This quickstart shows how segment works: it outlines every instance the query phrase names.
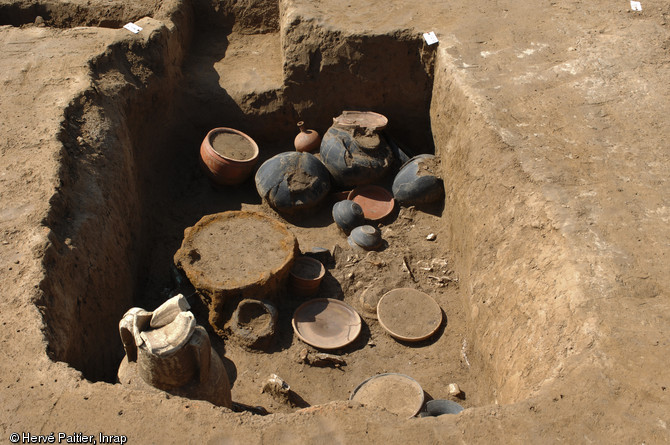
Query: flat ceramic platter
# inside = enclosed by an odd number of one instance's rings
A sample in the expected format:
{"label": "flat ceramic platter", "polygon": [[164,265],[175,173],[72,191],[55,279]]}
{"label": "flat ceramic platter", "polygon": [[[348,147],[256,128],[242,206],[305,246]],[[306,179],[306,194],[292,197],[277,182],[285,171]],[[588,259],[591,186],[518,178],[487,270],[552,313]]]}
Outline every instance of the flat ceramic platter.
{"label": "flat ceramic platter", "polygon": [[355,389],[349,399],[366,405],[381,407],[404,418],[410,418],[416,415],[422,408],[424,401],[424,392],[420,384],[410,377],[402,374],[391,373],[381,374],[368,378]]}
{"label": "flat ceramic platter", "polygon": [[385,116],[378,113],[367,111],[343,111],[341,115],[335,118],[336,122],[341,125],[349,125],[359,127],[368,128],[374,130],[380,130],[386,127],[388,123],[388,120]]}
{"label": "flat ceramic platter", "polygon": [[342,301],[326,298],[319,298],[308,301],[297,308],[294,314],[292,321],[294,332],[303,342],[320,349],[338,349],[351,343],[359,336],[361,329],[361,320],[359,314],[351,307]]}
{"label": "flat ceramic platter", "polygon": [[363,210],[365,219],[372,221],[378,221],[386,217],[393,211],[395,204],[393,196],[389,191],[382,187],[373,185],[364,185],[356,188],[350,192],[348,199],[353,201],[360,205]]}
{"label": "flat ceramic platter", "polygon": [[421,341],[431,337],[439,328],[442,322],[442,310],[432,297],[418,290],[407,288],[399,288],[387,292],[379,301],[377,307],[377,317],[383,328],[393,337],[400,340],[412,342]]}

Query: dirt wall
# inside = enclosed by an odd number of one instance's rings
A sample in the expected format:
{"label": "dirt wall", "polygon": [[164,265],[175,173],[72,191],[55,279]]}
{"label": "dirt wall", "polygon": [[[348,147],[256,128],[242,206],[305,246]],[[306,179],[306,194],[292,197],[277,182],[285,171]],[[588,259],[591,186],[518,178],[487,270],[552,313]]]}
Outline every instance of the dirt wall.
{"label": "dirt wall", "polygon": [[[161,146],[151,143],[152,132],[143,131],[157,119],[167,122],[172,114],[171,103],[187,36],[169,30],[154,20],[147,18],[137,23],[153,30],[146,40],[126,40],[115,43],[89,64],[94,75],[92,87],[70,103],[63,118],[60,138],[64,146],[61,158],[60,187],[51,201],[51,211],[44,224],[51,229],[50,242],[43,260],[47,275],[40,284],[49,352],[53,359],[67,361],[91,380],[115,381],[115,368],[123,354],[117,327],[118,321],[136,298],[137,282],[148,230],[144,206],[145,196],[152,193],[151,184],[161,157]],[[188,21],[189,17],[182,15],[176,21]]]}
{"label": "dirt wall", "polygon": [[446,190],[444,220],[451,232],[451,245],[458,256],[463,295],[470,320],[468,352],[477,366],[486,371],[497,393],[498,403],[511,403],[532,396],[565,371],[569,358],[593,346],[583,314],[576,312],[571,300],[582,291],[577,285],[578,273],[571,259],[570,251],[557,222],[547,213],[548,203],[519,165],[515,151],[505,143],[483,116],[492,114],[487,101],[465,85],[456,64],[444,45],[438,52],[431,116],[437,154],[441,156]]}
{"label": "dirt wall", "polygon": [[199,26],[207,28],[218,28],[245,34],[259,34],[279,31],[279,0],[193,0],[192,3]]}
{"label": "dirt wall", "polygon": [[3,0],[0,4],[0,25],[7,25],[18,26],[35,23],[36,17],[40,15],[45,26],[64,28],[79,26],[92,26],[114,28],[120,28],[126,23],[135,21],[147,16],[153,16],[160,7],[160,2],[155,0],[146,2],[134,2],[126,0],[113,0],[108,2],[102,7],[89,1],[76,0],[72,1],[46,1],[32,2],[28,1],[14,2]]}
{"label": "dirt wall", "polygon": [[332,123],[332,119],[346,109],[374,110],[387,116],[391,123],[389,130],[404,146],[416,153],[428,153],[433,151],[430,122],[428,111],[431,98],[433,79],[432,75],[433,63],[432,50],[425,47],[420,33],[407,29],[385,34],[377,34],[353,31],[348,33],[327,26],[315,19],[304,17],[299,10],[286,1],[281,11],[281,37],[285,86],[284,98],[295,116],[313,123],[314,128],[328,128]]}

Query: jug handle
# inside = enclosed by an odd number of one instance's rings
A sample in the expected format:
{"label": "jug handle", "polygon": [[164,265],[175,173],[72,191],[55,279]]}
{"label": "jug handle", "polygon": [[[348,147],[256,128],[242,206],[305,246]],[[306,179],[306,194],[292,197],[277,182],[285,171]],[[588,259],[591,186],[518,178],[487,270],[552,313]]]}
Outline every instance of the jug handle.
{"label": "jug handle", "polygon": [[126,312],[119,323],[119,333],[129,362],[135,362],[137,359],[137,349],[143,342],[140,336],[140,332],[149,324],[152,314],[140,308],[132,308]]}
{"label": "jug handle", "polygon": [[199,378],[200,382],[206,382],[209,378],[211,358],[211,345],[209,337],[204,327],[197,325],[189,342],[193,352],[195,360],[199,369]]}

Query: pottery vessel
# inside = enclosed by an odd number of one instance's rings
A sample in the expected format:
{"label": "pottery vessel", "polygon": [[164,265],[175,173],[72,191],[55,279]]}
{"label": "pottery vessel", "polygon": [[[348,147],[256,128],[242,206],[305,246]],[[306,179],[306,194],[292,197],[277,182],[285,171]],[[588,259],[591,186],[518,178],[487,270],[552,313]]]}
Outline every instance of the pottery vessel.
{"label": "pottery vessel", "polygon": [[315,131],[310,129],[306,129],[303,121],[299,121],[297,125],[300,131],[294,140],[294,144],[296,151],[303,152],[312,152],[320,146],[321,140],[319,134]]}
{"label": "pottery vessel", "polygon": [[[206,136],[203,141],[200,148],[200,160],[202,168],[212,180],[218,184],[225,185],[237,185],[245,181],[251,174],[258,161],[259,149],[255,141],[250,137],[241,131],[225,127],[220,127],[211,130]],[[221,154],[216,151],[212,145],[215,137],[220,133],[231,133],[239,136],[248,142],[248,146],[251,156],[246,159],[235,159]]]}
{"label": "pottery vessel", "polygon": [[376,250],[380,248],[382,244],[381,232],[376,228],[370,225],[365,225],[354,228],[351,232],[351,234],[348,239],[349,244],[353,247],[358,247],[367,250]]}
{"label": "pottery vessel", "polygon": [[330,176],[326,168],[319,159],[309,153],[299,152],[285,152],[277,155],[264,162],[258,170],[255,177],[256,188],[260,196],[274,208],[281,213],[292,214],[316,207],[322,202],[329,192],[331,187]]}
{"label": "pottery vessel", "polygon": [[364,225],[365,221],[363,210],[360,205],[353,201],[349,200],[341,200],[343,201],[336,202],[333,207],[332,214],[334,220],[338,226],[344,233],[348,234],[356,227]]}
{"label": "pottery vessel", "polygon": [[400,203],[405,206],[430,204],[437,201],[444,196],[444,187],[442,179],[438,176],[436,159],[434,155],[425,154],[416,156],[408,161],[400,170],[393,181],[392,189],[394,198]]}
{"label": "pottery vessel", "polygon": [[325,275],[325,268],[321,262],[311,257],[304,256],[297,259],[290,273],[289,286],[292,294],[299,297],[310,297],[316,295],[320,285]]}
{"label": "pottery vessel", "polygon": [[118,371],[119,382],[132,387],[149,390],[157,389],[184,397],[209,401],[214,404],[231,408],[232,404],[229,380],[220,358],[212,348],[206,330],[201,326],[196,325],[193,314],[189,311],[173,309],[188,307],[183,296],[178,295],[156,310],[157,318],[162,326],[156,329],[151,328],[153,313],[140,308],[131,308],[124,316],[119,324],[119,331],[126,353]]}
{"label": "pottery vessel", "polygon": [[365,185],[356,188],[349,193],[348,199],[354,201],[362,208],[365,219],[373,222],[382,221],[393,212],[395,205],[395,201],[392,194],[384,188],[376,185]]}
{"label": "pottery vessel", "polygon": [[381,133],[388,121],[385,117],[377,113],[369,112],[344,111],[341,115],[333,119],[333,124],[323,137],[320,150],[322,161],[332,176],[336,185],[349,188],[378,181],[389,171],[394,159],[392,151],[388,143]]}
{"label": "pottery vessel", "polygon": [[258,350],[264,349],[270,346],[276,333],[276,328],[278,316],[278,312],[274,305],[267,301],[252,299],[242,299],[233,313],[231,320],[231,329],[237,342],[247,349]]}

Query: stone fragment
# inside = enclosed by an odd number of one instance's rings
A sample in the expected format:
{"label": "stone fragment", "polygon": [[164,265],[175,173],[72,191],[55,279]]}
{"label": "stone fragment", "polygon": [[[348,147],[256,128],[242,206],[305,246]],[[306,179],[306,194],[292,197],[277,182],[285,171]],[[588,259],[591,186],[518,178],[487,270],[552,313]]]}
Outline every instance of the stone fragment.
{"label": "stone fragment", "polygon": [[462,391],[457,383],[452,383],[448,385],[448,389],[449,395],[455,397],[459,397],[462,395]]}
{"label": "stone fragment", "polygon": [[285,403],[289,403],[290,399],[290,386],[280,377],[273,373],[269,377],[264,383],[260,393],[266,393],[270,395],[274,398],[280,401]]}

